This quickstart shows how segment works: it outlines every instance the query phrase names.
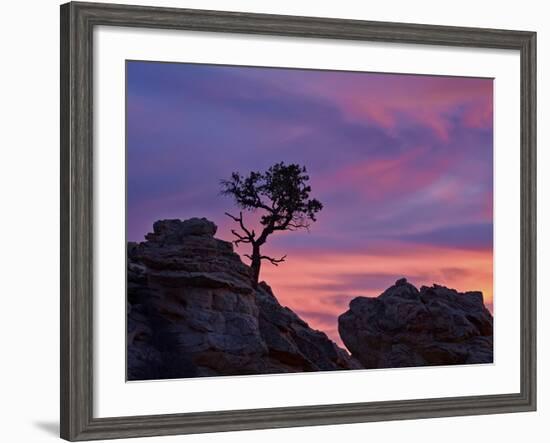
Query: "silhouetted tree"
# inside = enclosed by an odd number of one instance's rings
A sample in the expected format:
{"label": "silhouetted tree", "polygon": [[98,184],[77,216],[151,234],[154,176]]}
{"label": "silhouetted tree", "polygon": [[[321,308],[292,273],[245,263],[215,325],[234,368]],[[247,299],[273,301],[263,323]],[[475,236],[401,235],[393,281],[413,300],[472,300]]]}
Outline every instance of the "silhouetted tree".
{"label": "silhouetted tree", "polygon": [[222,194],[231,196],[240,208],[250,211],[262,210],[262,214],[259,220],[262,230],[259,235],[252,229],[247,228],[244,223],[242,210],[238,216],[225,213],[239,225],[239,230],[231,230],[232,234],[237,238],[233,242],[237,247],[240,243],[251,244],[252,248],[251,254],[244,255],[251,260],[251,267],[253,271],[253,284],[255,288],[258,284],[261,264],[262,260],[266,260],[276,266],[285,260],[286,255],[277,259],[261,254],[260,248],[265,244],[268,236],[278,231],[308,229],[311,223],[316,221],[316,215],[324,206],[316,199],[309,199],[311,188],[308,184],[309,177],[305,167],[295,164],[286,165],[282,162],[274,165],[264,172],[250,172],[246,178],[235,171],[229,180],[221,180]]}

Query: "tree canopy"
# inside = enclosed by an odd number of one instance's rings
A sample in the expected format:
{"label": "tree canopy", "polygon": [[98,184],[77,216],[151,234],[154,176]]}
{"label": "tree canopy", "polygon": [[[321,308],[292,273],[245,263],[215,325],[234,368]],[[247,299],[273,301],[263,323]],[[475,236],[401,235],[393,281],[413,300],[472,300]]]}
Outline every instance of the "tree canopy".
{"label": "tree canopy", "polygon": [[252,254],[245,255],[251,260],[251,264],[254,274],[254,285],[258,283],[261,260],[267,260],[276,265],[285,260],[286,256],[278,259],[260,254],[260,248],[266,241],[269,235],[277,231],[309,229],[311,223],[316,221],[316,215],[323,207],[322,203],[314,198],[310,198],[311,188],[306,168],[297,164],[286,165],[282,161],[272,166],[264,172],[251,171],[246,177],[237,172],[233,172],[229,180],[221,180],[222,194],[232,197],[238,207],[251,212],[262,211],[259,220],[263,230],[258,234],[252,229],[247,228],[243,219],[242,210],[238,216],[227,213],[239,226],[238,230],[234,229],[230,232],[236,237],[235,244],[248,243],[252,245]]}

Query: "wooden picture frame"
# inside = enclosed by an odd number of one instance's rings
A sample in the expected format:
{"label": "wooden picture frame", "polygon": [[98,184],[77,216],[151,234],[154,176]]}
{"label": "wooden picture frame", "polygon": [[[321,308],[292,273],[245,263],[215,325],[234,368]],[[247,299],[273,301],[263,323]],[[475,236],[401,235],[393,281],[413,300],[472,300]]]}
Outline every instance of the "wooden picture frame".
{"label": "wooden picture frame", "polygon": [[[332,19],[118,5],[93,3],[69,3],[61,6],[61,402],[61,437],[70,441],[303,426],[528,411],[536,409],[536,34],[532,32]],[[93,212],[92,135],[93,101],[92,80],[93,28],[100,25],[130,27],[223,32],[314,38],[356,40],[518,50],[521,58],[521,310],[521,389],[519,393],[479,396],[324,405],[161,415],[96,418],[92,414],[93,398]]]}

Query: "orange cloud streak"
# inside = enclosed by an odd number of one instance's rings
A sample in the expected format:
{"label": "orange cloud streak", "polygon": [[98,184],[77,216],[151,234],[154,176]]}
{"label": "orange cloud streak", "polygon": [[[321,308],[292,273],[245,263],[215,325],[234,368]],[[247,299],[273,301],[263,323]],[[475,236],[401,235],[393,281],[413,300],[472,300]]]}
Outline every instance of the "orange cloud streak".
{"label": "orange cloud streak", "polygon": [[[387,254],[314,253],[294,252],[288,258],[286,263],[278,267],[272,267],[267,263],[263,265],[261,278],[270,284],[281,303],[296,311],[313,327],[324,331],[335,341],[342,345],[337,330],[337,317],[347,309],[347,302],[357,296],[376,296],[394,283],[393,276],[402,275],[417,286],[425,285],[440,284],[462,291],[478,290],[483,292],[485,302],[491,309],[493,300],[493,263],[491,250],[464,250],[427,246],[419,246],[414,248],[397,250]],[[361,275],[377,275],[378,284],[369,288],[355,284],[345,289],[346,276],[352,278]],[[382,283],[380,277],[388,273],[388,279]],[[335,285],[345,286],[335,289]],[[278,255],[276,251],[272,251],[274,256]]]}

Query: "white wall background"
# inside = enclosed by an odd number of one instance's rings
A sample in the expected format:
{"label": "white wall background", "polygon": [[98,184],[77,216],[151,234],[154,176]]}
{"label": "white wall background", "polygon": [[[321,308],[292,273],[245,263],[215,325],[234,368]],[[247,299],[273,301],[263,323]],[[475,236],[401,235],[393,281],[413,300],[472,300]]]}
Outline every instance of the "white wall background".
{"label": "white wall background", "polygon": [[[0,163],[0,299],[0,333],[1,353],[0,374],[1,440],[9,442],[32,442],[55,441],[58,433],[58,382],[59,222],[59,146],[59,19],[58,2],[51,0],[28,0],[24,2],[6,2],[2,6],[0,88],[0,147],[2,155]],[[550,418],[550,389],[546,375],[550,369],[550,350],[546,343],[549,333],[550,304],[546,298],[550,285],[548,276],[550,235],[543,227],[550,227],[550,200],[544,191],[550,187],[550,173],[543,174],[550,168],[550,137],[545,124],[550,118],[550,97],[547,79],[550,74],[550,14],[546,9],[546,2],[538,0],[510,1],[506,0],[445,2],[430,0],[388,0],[384,2],[280,0],[267,2],[248,0],[198,0],[128,1],[118,0],[119,3],[150,4],[166,6],[423,23],[533,30],[538,32],[539,212],[539,411],[531,413],[291,429],[154,438],[145,441],[156,442],[225,442],[332,441],[374,441],[444,442],[485,441],[512,442],[523,440],[543,441],[547,438]]]}

